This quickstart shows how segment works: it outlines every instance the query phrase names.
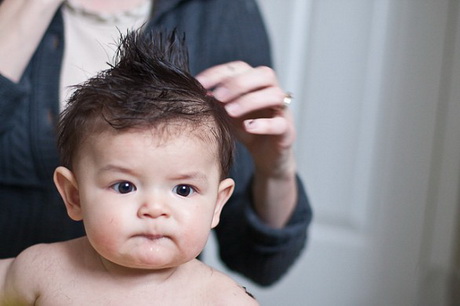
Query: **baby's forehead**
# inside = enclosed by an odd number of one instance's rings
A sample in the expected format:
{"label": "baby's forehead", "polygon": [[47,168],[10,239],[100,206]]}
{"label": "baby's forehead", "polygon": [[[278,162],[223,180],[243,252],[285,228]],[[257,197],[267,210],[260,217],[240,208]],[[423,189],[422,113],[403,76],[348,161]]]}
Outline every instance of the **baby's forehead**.
{"label": "baby's forehead", "polygon": [[115,128],[105,120],[98,120],[96,124],[86,126],[83,130],[83,134],[73,153],[72,164],[76,163],[96,146],[103,151],[104,149],[97,144],[106,143],[108,139],[113,139],[109,143],[113,142],[118,142],[117,139],[124,138],[129,140],[132,137],[142,135],[143,143],[155,146],[160,146],[170,144],[174,141],[184,142],[187,137],[187,142],[192,141],[199,146],[202,146],[204,150],[211,152],[218,160],[221,143],[218,138],[219,133],[216,123],[203,120],[195,121],[184,119],[180,120],[170,120],[162,122],[156,122],[153,124],[146,123],[145,121],[141,124],[132,125],[122,128]]}
{"label": "baby's forehead", "polygon": [[217,146],[206,143],[194,133],[181,133],[174,137],[170,135],[158,138],[155,130],[143,130],[132,130],[115,133],[106,132],[92,137],[82,146],[73,162],[73,170],[79,176],[95,174],[102,176],[122,172],[146,178],[156,173],[156,177],[161,178],[163,173],[167,173],[170,177],[176,175],[176,177],[190,173],[208,173],[211,178],[222,177],[222,168]]}
{"label": "baby's forehead", "polygon": [[140,126],[123,129],[106,128],[94,133],[87,138],[88,141],[92,143],[96,142],[103,138],[120,136],[124,135],[141,136],[147,141],[155,145],[161,145],[185,137],[195,140],[200,143],[209,148],[214,146],[217,148],[218,144],[216,130],[215,126],[208,124],[189,124],[181,122],[166,122],[168,123],[163,123],[152,126]]}

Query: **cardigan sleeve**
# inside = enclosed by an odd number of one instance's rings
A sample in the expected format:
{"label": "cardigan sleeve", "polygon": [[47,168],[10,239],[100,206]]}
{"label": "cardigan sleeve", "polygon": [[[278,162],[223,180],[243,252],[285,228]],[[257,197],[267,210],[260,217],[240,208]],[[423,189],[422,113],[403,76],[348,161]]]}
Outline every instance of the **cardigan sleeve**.
{"label": "cardigan sleeve", "polygon": [[273,229],[264,224],[252,208],[252,195],[251,190],[253,167],[250,155],[242,145],[238,145],[237,160],[232,172],[232,176],[236,183],[235,191],[231,198],[224,208],[221,216],[221,220],[215,231],[220,246],[219,253],[224,263],[231,269],[244,275],[260,285],[267,286],[276,282],[286,273],[300,255],[306,244],[307,238],[307,230],[312,217],[312,211],[304,188],[301,179],[297,177],[298,194],[296,208],[286,226],[281,229]]}

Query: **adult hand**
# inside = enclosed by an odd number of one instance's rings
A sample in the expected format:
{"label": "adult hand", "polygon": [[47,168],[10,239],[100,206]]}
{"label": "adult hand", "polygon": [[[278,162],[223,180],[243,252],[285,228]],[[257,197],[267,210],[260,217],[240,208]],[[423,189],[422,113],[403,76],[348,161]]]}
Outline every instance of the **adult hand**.
{"label": "adult hand", "polygon": [[269,175],[274,175],[278,172],[282,173],[286,171],[286,154],[291,150],[295,137],[295,130],[291,114],[282,101],[287,95],[280,87],[275,73],[271,68],[262,66],[254,68],[244,62],[233,62],[212,67],[197,75],[197,79],[202,83],[204,87],[212,91],[214,96],[224,104],[229,114],[234,120],[239,140],[248,148],[252,155],[257,168]]}
{"label": "adult hand", "polygon": [[212,91],[214,96],[224,104],[229,114],[233,118],[239,140],[247,147],[253,158],[255,167],[253,191],[255,199],[254,206],[262,220],[273,227],[281,227],[285,225],[296,203],[295,164],[292,148],[295,138],[295,130],[292,115],[283,102],[286,96],[286,92],[280,88],[275,72],[270,67],[252,67],[246,63],[240,61],[236,61],[212,67],[196,76],[204,87]]}

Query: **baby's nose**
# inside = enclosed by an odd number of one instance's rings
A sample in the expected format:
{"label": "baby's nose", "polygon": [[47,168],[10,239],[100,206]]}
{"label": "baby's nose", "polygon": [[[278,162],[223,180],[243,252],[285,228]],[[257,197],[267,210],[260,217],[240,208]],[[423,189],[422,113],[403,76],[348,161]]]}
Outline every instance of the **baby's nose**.
{"label": "baby's nose", "polygon": [[150,195],[144,199],[138,211],[138,217],[143,218],[152,218],[165,217],[169,216],[169,211],[168,206],[164,197],[157,195]]}

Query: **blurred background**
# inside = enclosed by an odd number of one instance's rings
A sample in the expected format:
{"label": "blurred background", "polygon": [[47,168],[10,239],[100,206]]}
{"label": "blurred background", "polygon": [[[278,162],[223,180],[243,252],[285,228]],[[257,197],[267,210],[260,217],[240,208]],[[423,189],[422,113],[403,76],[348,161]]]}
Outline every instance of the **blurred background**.
{"label": "blurred background", "polygon": [[[306,185],[315,214],[314,221],[310,229],[308,247],[297,263],[280,282],[269,288],[261,288],[240,277],[231,275],[255,295],[262,305],[360,306],[459,305],[459,259],[460,231],[458,226],[460,174],[460,0],[259,0],[271,36],[276,69],[286,90],[296,94],[291,107],[295,114],[298,133],[296,152],[300,174]],[[212,238],[207,247],[205,261],[225,271],[216,258],[215,244]]]}

